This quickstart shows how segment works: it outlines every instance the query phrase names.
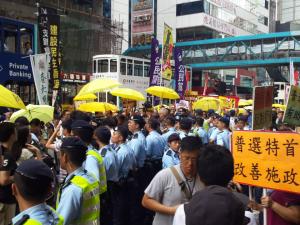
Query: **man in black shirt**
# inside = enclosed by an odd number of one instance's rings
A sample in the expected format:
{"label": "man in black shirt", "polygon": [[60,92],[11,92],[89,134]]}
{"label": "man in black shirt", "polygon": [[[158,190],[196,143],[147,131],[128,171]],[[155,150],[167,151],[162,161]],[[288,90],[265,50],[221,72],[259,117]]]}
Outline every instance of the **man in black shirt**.
{"label": "man in black shirt", "polygon": [[13,180],[13,176],[15,169],[18,167],[11,151],[11,147],[16,140],[17,139],[15,125],[9,122],[0,123],[0,139],[1,147],[3,155],[3,159],[0,165],[0,225],[6,225],[10,224],[11,220],[15,213],[15,206],[16,206],[15,202],[16,202],[14,197],[12,194],[11,184]]}

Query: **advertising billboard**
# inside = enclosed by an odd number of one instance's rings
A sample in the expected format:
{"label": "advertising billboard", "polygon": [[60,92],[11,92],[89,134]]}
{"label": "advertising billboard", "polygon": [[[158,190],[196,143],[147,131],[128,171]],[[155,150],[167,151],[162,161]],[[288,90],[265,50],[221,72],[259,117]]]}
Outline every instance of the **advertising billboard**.
{"label": "advertising billboard", "polygon": [[139,45],[146,45],[151,44],[151,37],[154,32],[154,0],[131,0],[131,46],[133,47]]}

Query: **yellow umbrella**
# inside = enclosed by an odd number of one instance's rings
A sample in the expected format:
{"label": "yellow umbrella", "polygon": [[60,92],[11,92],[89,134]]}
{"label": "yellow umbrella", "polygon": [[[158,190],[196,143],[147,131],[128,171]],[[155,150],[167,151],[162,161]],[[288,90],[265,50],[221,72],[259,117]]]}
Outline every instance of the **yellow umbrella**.
{"label": "yellow umbrella", "polygon": [[205,97],[200,99],[193,104],[193,109],[195,110],[200,109],[204,111],[208,111],[209,109],[218,110],[219,110],[220,104],[220,100],[215,98],[207,97]]}
{"label": "yellow umbrella", "polygon": [[161,86],[153,86],[146,89],[146,91],[147,93],[152,95],[155,96],[162,98],[169,99],[177,99],[181,98],[179,96],[173,89]]}
{"label": "yellow umbrella", "polygon": [[76,95],[73,100],[76,101],[82,101],[89,100],[93,100],[97,99],[97,96],[95,94],[89,93],[90,94]]}
{"label": "yellow umbrella", "polygon": [[23,102],[20,97],[8,89],[1,85],[0,86],[0,106],[11,108],[21,109],[25,109],[26,108]]}
{"label": "yellow umbrella", "polygon": [[32,105],[30,104],[26,106],[26,109],[22,109],[17,111],[13,113],[10,119],[11,122],[13,122],[18,118],[22,116],[26,117],[29,121],[36,118],[39,119],[44,122],[47,123],[53,120],[54,112],[54,107],[47,105]]}
{"label": "yellow umbrella", "polygon": [[91,113],[98,112],[105,112],[110,110],[111,111],[116,111],[118,110],[117,106],[114,105],[109,103],[101,102],[88,102],[90,103],[85,103],[81,104],[78,108],[78,110],[88,112],[93,112]]}
{"label": "yellow umbrella", "polygon": [[141,93],[133,89],[127,88],[117,88],[110,91],[111,95],[121,97],[127,99],[138,101],[144,101],[145,99],[144,95]]}
{"label": "yellow umbrella", "polygon": [[243,107],[252,105],[252,103],[251,103],[246,100],[247,101],[242,101],[240,100],[238,104],[239,107]]}
{"label": "yellow umbrella", "polygon": [[110,79],[98,78],[100,79],[96,79],[83,86],[78,94],[79,96],[85,94],[92,93],[96,93],[110,90],[111,89],[117,87],[121,85],[118,81]]}
{"label": "yellow umbrella", "polygon": [[280,108],[285,107],[285,105],[279,104],[275,104],[277,103],[273,104],[272,103],[272,107],[276,108]]}

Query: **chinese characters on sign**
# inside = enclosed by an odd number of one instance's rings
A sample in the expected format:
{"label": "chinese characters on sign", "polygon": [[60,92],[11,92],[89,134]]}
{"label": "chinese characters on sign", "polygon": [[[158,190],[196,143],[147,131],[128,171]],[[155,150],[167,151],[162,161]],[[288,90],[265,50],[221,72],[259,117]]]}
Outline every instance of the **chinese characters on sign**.
{"label": "chinese characters on sign", "polygon": [[178,48],[175,48],[175,54],[174,52],[175,58],[175,79],[176,85],[175,90],[179,95],[181,99],[183,99],[186,89],[187,84],[186,80],[185,71],[185,67],[182,62],[183,58],[182,57],[182,50]]}
{"label": "chinese characters on sign", "polygon": [[234,131],[232,137],[232,145],[234,161],[234,181],[245,184],[267,188],[299,193],[300,193],[300,169],[299,165],[300,157],[300,152],[295,150],[299,148],[300,140],[300,135],[296,133],[265,132],[253,131]]}
{"label": "chinese characters on sign", "polygon": [[253,130],[262,129],[267,129],[271,127],[272,123],[272,112],[273,92],[273,87],[271,86],[267,86],[263,87],[254,87],[253,96],[254,101],[253,108],[253,117],[252,124]]}
{"label": "chinese characters on sign", "polygon": [[174,45],[173,41],[172,28],[166,24],[164,24],[164,28],[163,45],[162,64],[162,75],[164,79],[171,80],[172,76],[171,59],[173,55],[173,51]]}
{"label": "chinese characters on sign", "polygon": [[284,123],[287,123],[293,125],[299,126],[300,124],[300,88],[295,86],[291,86],[290,90],[289,95],[287,106],[284,116]]}

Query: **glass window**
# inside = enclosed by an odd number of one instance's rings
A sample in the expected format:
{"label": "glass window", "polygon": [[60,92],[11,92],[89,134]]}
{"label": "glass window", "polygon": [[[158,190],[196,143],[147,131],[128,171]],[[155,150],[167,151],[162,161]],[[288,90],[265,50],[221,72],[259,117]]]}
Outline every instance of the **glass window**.
{"label": "glass window", "polygon": [[132,74],[133,76],[133,60],[128,59],[127,62],[127,75],[131,76]]}
{"label": "glass window", "polygon": [[187,3],[177,4],[176,7],[176,16],[180,16],[194,14],[204,12],[204,4],[202,0],[200,1],[196,1]]}
{"label": "glass window", "polygon": [[144,62],[144,77],[149,77],[150,63],[148,62]]}
{"label": "glass window", "polygon": [[143,76],[143,62],[141,61],[134,61],[134,76]]}
{"label": "glass window", "polygon": [[99,73],[104,72],[108,72],[108,59],[101,59],[103,60],[98,60],[98,71]]}
{"label": "glass window", "polygon": [[2,28],[4,28],[4,51],[9,52],[17,53],[17,26],[15,25],[6,25]]}
{"label": "glass window", "polygon": [[117,72],[117,59],[111,59],[110,62],[110,72]]}
{"label": "glass window", "polygon": [[33,34],[31,30],[27,28],[23,27],[24,28],[20,28],[20,38],[21,50],[21,54],[29,55],[34,54],[33,50],[32,41],[32,34]]}
{"label": "glass window", "polygon": [[121,75],[126,75],[126,59],[122,58],[121,57],[121,62],[120,69]]}
{"label": "glass window", "polygon": [[93,73],[96,73],[97,72],[96,68],[97,64],[97,61],[95,60],[93,60]]}

